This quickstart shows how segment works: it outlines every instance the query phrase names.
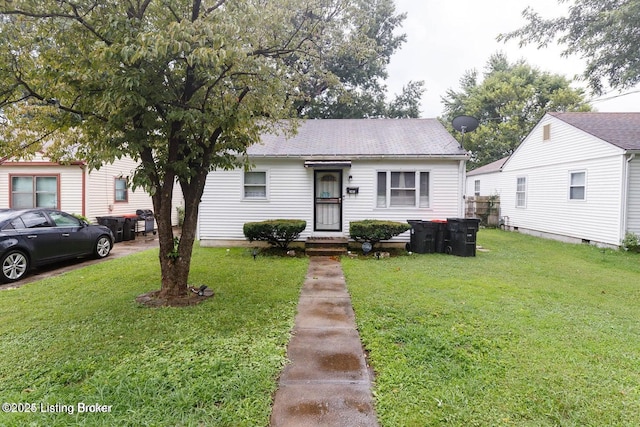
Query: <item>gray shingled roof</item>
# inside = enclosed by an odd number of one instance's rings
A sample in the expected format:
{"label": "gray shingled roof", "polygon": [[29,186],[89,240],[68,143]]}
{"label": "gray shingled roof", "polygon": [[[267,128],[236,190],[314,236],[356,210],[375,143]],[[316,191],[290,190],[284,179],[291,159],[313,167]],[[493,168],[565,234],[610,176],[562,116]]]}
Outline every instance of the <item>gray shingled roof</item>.
{"label": "gray shingled roof", "polygon": [[466,152],[452,135],[435,119],[324,119],[301,121],[297,134],[288,139],[281,135],[266,134],[262,136],[262,142],[249,147],[248,155],[258,157],[316,157],[359,156],[365,157],[444,156],[466,156]]}
{"label": "gray shingled roof", "polygon": [[597,112],[573,112],[561,113],[551,112],[550,115],[609,143],[626,150],[640,150],[640,113],[619,113]]}
{"label": "gray shingled roof", "polygon": [[480,167],[468,172],[466,176],[472,176],[480,174],[496,172],[500,171],[505,162],[510,158],[508,156],[498,160]]}

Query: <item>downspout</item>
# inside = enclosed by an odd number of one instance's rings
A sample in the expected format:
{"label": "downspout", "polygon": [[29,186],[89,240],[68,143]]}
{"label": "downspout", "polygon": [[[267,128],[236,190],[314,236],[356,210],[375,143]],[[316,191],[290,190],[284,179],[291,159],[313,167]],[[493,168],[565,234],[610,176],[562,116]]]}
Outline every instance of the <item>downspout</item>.
{"label": "downspout", "polygon": [[627,153],[628,157],[624,163],[623,161],[623,176],[624,174],[623,182],[621,198],[621,227],[619,237],[620,244],[625,235],[627,230],[628,214],[628,199],[629,183],[630,175],[629,170],[631,161],[635,158],[636,154],[634,153]]}
{"label": "downspout", "polygon": [[86,187],[87,183],[87,169],[85,164],[80,164],[79,166],[82,172],[82,202],[81,200],[82,209],[81,207],[82,213],[81,211],[82,216],[86,217],[87,212],[86,211],[86,201],[87,191]]}
{"label": "downspout", "polygon": [[459,172],[458,176],[460,177],[459,190],[459,195],[458,217],[464,218],[465,214],[465,205],[466,171],[466,160],[459,160]]}

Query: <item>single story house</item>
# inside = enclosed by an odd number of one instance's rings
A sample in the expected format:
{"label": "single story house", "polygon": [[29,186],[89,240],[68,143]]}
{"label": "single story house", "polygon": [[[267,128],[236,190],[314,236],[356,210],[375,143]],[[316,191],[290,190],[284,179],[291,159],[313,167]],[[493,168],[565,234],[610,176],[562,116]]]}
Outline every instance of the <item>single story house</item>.
{"label": "single story house", "polygon": [[505,157],[498,160],[470,171],[466,175],[466,196],[490,196],[495,194],[495,190],[499,187],[499,181],[501,177],[500,172],[502,171],[502,167],[509,157]]}
{"label": "single story house", "polygon": [[[440,219],[463,216],[463,199],[467,153],[437,119],[331,119],[326,120],[308,120],[301,123],[296,135],[289,138],[273,134],[263,134],[260,143],[249,147],[248,155],[253,167],[249,170],[214,171],[209,174],[201,203],[197,235],[203,246],[242,244],[244,240],[243,223],[273,219],[305,219],[308,225],[300,237],[349,237],[349,222],[366,219],[379,219],[405,222],[409,219]],[[401,243],[409,240],[409,232],[393,239]]]}
{"label": "single story house", "polygon": [[[137,162],[129,158],[122,158],[91,172],[83,161],[78,161],[67,164],[62,164],[49,160],[44,153],[37,153],[34,157],[27,160],[13,158],[0,161],[0,208],[22,208],[45,207],[54,208],[74,214],[80,214],[97,223],[97,217],[135,214],[138,209],[154,209],[150,195],[140,188],[133,190],[128,187],[127,181],[137,166]],[[174,206],[183,205],[182,197],[179,187],[175,190],[173,200]],[[178,221],[177,212],[174,212],[173,223],[177,225]]]}
{"label": "single story house", "polygon": [[502,220],[507,228],[571,242],[583,242],[605,246],[618,247],[628,231],[640,235],[640,113],[569,112],[565,113],[550,112],[543,117],[500,168],[482,173],[469,172],[467,180],[467,196],[478,180],[480,195],[499,194]]}

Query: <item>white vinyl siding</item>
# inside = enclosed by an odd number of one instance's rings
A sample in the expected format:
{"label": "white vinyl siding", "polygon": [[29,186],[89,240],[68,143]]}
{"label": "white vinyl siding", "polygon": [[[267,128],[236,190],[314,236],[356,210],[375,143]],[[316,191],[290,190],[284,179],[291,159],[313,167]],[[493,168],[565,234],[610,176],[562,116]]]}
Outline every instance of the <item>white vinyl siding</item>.
{"label": "white vinyl siding", "polygon": [[[505,185],[501,193],[501,214],[508,222],[509,226],[524,230],[569,238],[579,242],[583,240],[598,243],[616,245],[620,244],[623,215],[620,208],[624,206],[622,198],[624,177],[622,164],[625,158],[622,150],[551,116],[546,116],[532,131],[505,164],[500,174]],[[571,172],[585,172],[584,199],[580,201],[570,199]],[[517,208],[517,196],[516,179],[526,175],[526,209]],[[553,143],[543,142],[541,126],[552,122]],[[576,184],[575,196],[581,191]]]}
{"label": "white vinyl siding", "polygon": [[[95,222],[97,217],[108,216],[115,216],[129,214],[135,214],[138,209],[154,209],[151,197],[145,190],[139,187],[134,190],[127,189],[127,200],[116,202],[118,189],[113,181],[122,177],[132,176],[138,166],[136,161],[126,157],[116,160],[112,163],[103,165],[99,170],[92,170],[87,176],[87,195],[86,199],[87,207],[86,215],[90,221]],[[172,224],[177,225],[178,219],[176,207],[184,205],[180,186],[176,183],[174,187],[172,202]]]}
{"label": "white vinyl siding", "polygon": [[[545,116],[518,147],[503,167],[503,171],[527,170],[555,165],[562,165],[565,171],[570,170],[576,170],[575,165],[580,162],[622,154],[620,149],[573,127],[564,122],[550,116]],[[552,122],[553,144],[542,140],[541,126]]]}
{"label": "white vinyl siding", "polygon": [[269,160],[254,161],[255,171],[268,171],[269,197],[262,204],[244,197],[245,172],[240,169],[226,171],[220,170],[209,173],[202,198],[199,214],[198,237],[204,240],[245,240],[243,229],[244,223],[274,219],[303,219],[307,221],[307,227],[302,236],[307,236],[313,228],[313,197],[314,179],[313,168],[305,168],[302,161],[295,159],[279,161]]}
{"label": "white vinyl siding", "polygon": [[[150,195],[141,188],[131,191],[127,190],[127,201],[115,203],[116,197],[116,188],[115,179],[127,176],[131,176],[139,164],[129,158],[119,159],[110,164],[105,164],[98,170],[87,171],[87,167],[79,164],[67,165],[60,165],[50,162],[44,155],[38,154],[33,158],[27,161],[10,160],[0,166],[0,208],[8,208],[11,204],[11,176],[45,176],[58,178],[58,209],[69,213],[84,214],[91,222],[96,222],[96,217],[114,215],[135,214],[137,209],[154,209]],[[175,207],[184,205],[179,185],[175,184],[172,201],[174,208],[172,215],[172,223],[177,226],[178,216]]]}
{"label": "white vinyl siding", "polygon": [[[32,158],[25,161],[11,159],[0,165],[0,208],[8,208],[12,206],[11,177],[18,176],[57,177],[57,208],[70,213],[83,214],[83,184],[84,166],[76,165],[60,165],[50,162],[42,153],[38,153]],[[48,198],[51,202],[52,194],[46,189],[40,199]],[[50,196],[44,196],[47,191]],[[45,189],[40,185],[41,191]]]}
{"label": "white vinyl siding", "polygon": [[490,173],[468,176],[466,183],[466,195],[471,196],[489,196],[502,193],[503,185],[513,183],[507,183],[502,180],[503,177],[501,172],[488,172]]}
{"label": "white vinyl siding", "polygon": [[[459,161],[409,160],[364,160],[353,159],[351,167],[342,169],[343,177],[342,200],[342,232],[336,234],[347,236],[350,221],[369,219],[377,219],[404,222],[408,219],[442,219],[461,216],[462,183],[464,178],[459,174]],[[253,159],[254,169],[267,171],[268,199],[263,203],[254,203],[243,198],[244,170],[212,171],[208,177],[200,209],[198,238],[206,245],[225,240],[246,241],[242,230],[244,223],[248,222],[282,218],[304,219],[308,226],[299,239],[305,239],[314,233],[314,168],[304,168],[304,159]],[[415,206],[388,206],[390,199],[392,172],[412,172],[416,177],[414,187]],[[346,186],[358,188],[358,194],[346,193]],[[407,241],[410,235],[406,233],[394,240]],[[424,191],[420,191],[420,182],[425,185]],[[418,176],[418,172],[425,172],[425,176]],[[430,207],[419,207],[428,202]]]}

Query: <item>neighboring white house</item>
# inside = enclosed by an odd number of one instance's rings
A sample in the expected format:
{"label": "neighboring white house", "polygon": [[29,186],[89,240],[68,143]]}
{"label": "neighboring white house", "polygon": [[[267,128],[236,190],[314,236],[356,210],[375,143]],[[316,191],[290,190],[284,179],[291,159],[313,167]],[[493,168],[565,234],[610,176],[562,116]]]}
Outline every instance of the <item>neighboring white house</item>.
{"label": "neighboring white house", "polygon": [[640,113],[609,113],[587,112],[583,113],[547,113],[497,172],[479,173],[469,172],[466,194],[472,195],[470,187],[480,180],[480,195],[500,194],[501,217],[508,228],[537,235],[573,242],[586,242],[606,246],[619,246],[627,231],[640,234]]}
{"label": "neighboring white house", "polygon": [[502,167],[509,157],[505,157],[498,160],[468,172],[467,172],[465,196],[489,196],[499,194],[499,190],[501,186],[500,181]]}
{"label": "neighboring white house", "polygon": [[[91,222],[97,222],[96,217],[135,214],[138,209],[154,209],[150,195],[141,189],[132,190],[128,188],[127,181],[137,166],[136,162],[127,157],[102,166],[99,170],[89,171],[85,163],[80,161],[69,164],[61,164],[51,161],[40,152],[33,158],[28,160],[10,159],[0,162],[0,208],[17,208],[50,207],[71,213],[85,215]],[[182,205],[182,196],[178,187],[174,193],[173,202],[174,206]],[[177,225],[177,213],[174,212],[172,222]]]}
{"label": "neighboring white house", "polygon": [[[245,240],[242,226],[247,222],[284,218],[307,220],[307,227],[301,235],[301,240],[311,236],[348,236],[350,221],[367,219],[384,219],[404,222],[409,219],[440,219],[463,216],[463,199],[467,153],[436,119],[304,120],[293,138],[269,134],[262,137],[261,143],[247,149],[250,160],[254,166],[251,170],[214,171],[209,174],[200,208],[198,235],[202,245],[222,245]],[[410,234],[406,233],[394,240],[407,241]]]}

